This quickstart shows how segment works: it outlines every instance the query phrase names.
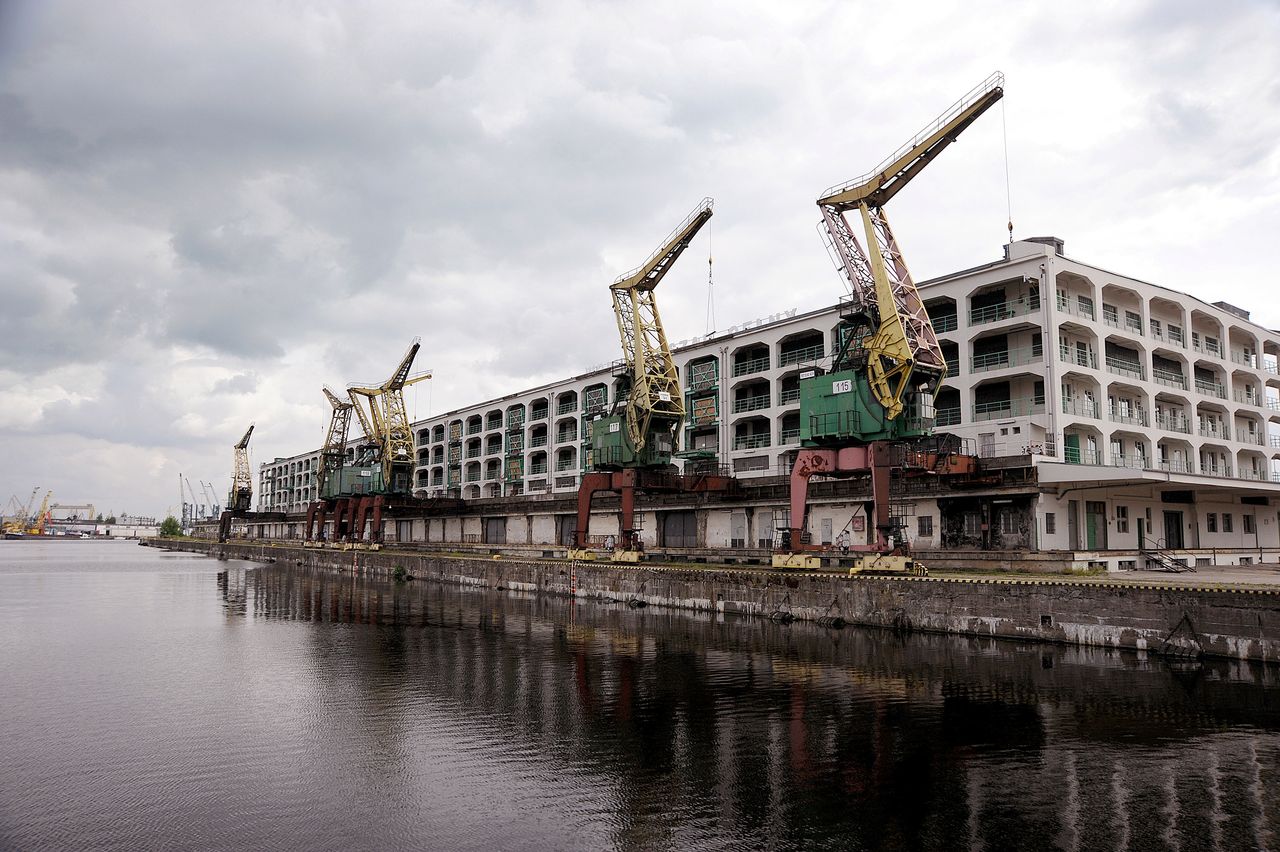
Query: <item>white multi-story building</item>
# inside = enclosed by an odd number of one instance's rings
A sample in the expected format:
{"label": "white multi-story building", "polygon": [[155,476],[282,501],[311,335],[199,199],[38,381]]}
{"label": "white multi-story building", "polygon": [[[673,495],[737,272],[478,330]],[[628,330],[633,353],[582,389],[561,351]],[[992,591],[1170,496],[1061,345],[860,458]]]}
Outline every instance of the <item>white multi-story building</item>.
{"label": "white multi-story building", "polygon": [[[1096,553],[1133,551],[1162,544],[1173,550],[1222,549],[1230,561],[1247,561],[1280,544],[1280,516],[1272,502],[1280,493],[1280,334],[1252,323],[1247,312],[1223,302],[1213,303],[1069,259],[1057,238],[1015,241],[998,261],[919,284],[951,374],[937,398],[938,429],[962,436],[991,469],[1023,466],[1032,472],[1021,494],[918,498],[908,530],[921,546],[1019,547]],[[835,306],[805,313],[792,310],[673,347],[685,391],[687,416],[679,438],[680,449],[713,451],[743,481],[788,473],[800,440],[799,377],[802,367],[830,365],[841,321]],[[591,421],[615,403],[616,378],[604,367],[578,376],[415,422],[417,494],[468,499],[572,495],[586,466]],[[315,495],[316,452],[261,465],[260,509],[300,513]],[[769,523],[738,520],[742,508],[705,509],[726,517],[707,521],[704,546],[727,544],[765,541]],[[862,508],[838,497],[818,500],[809,521],[816,540],[828,541]],[[425,524],[420,534],[436,540],[448,533],[442,520],[438,536]]]}

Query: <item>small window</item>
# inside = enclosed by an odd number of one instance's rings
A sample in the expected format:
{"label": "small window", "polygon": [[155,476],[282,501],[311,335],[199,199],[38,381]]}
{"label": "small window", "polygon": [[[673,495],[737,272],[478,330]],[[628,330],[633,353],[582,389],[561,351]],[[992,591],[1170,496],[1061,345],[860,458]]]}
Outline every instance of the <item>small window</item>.
{"label": "small window", "polygon": [[1233,532],[1233,519],[1231,513],[1222,513],[1222,533],[1229,533]]}
{"label": "small window", "polygon": [[982,530],[981,516],[976,513],[966,513],[964,516],[964,533],[968,536],[977,536],[981,534]]}
{"label": "small window", "polygon": [[1255,519],[1255,515],[1242,515],[1242,529],[1245,534],[1256,534]]}
{"label": "small window", "polygon": [[1217,532],[1217,513],[1208,513],[1206,517],[1206,528],[1208,532],[1213,533]]}
{"label": "small window", "polygon": [[1045,515],[1045,534],[1052,535],[1056,533],[1056,515],[1052,512],[1047,512]]}
{"label": "small window", "polygon": [[930,537],[933,533],[933,520],[932,516],[925,515],[917,517],[918,529],[918,536],[923,537]]}
{"label": "small window", "polygon": [[1015,535],[1020,532],[1019,525],[1019,519],[1017,513],[1010,511],[1001,512],[1000,519],[1000,529],[1002,534],[1007,535]]}
{"label": "small window", "polygon": [[1012,434],[1016,435],[1020,434],[1021,430],[1021,427],[1015,426],[1016,427],[1012,427]]}
{"label": "small window", "polygon": [[1129,529],[1128,506],[1116,506],[1116,527],[1118,533],[1128,533]]}

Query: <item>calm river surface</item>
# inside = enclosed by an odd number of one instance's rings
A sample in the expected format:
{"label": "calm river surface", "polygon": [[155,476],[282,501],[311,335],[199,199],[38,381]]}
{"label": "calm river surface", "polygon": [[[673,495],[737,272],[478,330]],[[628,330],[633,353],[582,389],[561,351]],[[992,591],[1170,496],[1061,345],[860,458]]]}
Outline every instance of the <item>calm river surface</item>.
{"label": "calm river surface", "polygon": [[1214,662],[1175,667],[1136,655],[709,617],[380,580],[170,554],[128,543],[0,541],[0,847],[7,850],[144,849],[1137,849],[1280,848],[1280,672],[1262,667]]}

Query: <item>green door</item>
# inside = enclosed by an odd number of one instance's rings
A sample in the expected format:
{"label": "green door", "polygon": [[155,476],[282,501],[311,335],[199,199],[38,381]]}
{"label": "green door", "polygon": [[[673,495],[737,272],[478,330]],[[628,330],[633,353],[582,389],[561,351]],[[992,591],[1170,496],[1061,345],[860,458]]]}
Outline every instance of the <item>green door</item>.
{"label": "green door", "polygon": [[1080,463],[1080,436],[1077,434],[1068,434],[1064,436],[1065,443],[1064,448],[1064,460],[1068,463]]}
{"label": "green door", "polygon": [[1106,549],[1106,503],[1101,501],[1086,501],[1086,549],[1091,550]]}

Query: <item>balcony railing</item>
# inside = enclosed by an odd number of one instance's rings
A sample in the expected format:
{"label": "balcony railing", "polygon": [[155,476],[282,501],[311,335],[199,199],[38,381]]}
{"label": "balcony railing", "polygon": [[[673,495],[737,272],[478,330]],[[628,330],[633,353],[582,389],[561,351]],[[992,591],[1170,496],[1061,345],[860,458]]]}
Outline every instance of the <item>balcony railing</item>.
{"label": "balcony railing", "polygon": [[529,446],[532,448],[543,447],[548,443],[547,435],[543,434],[542,435],[538,435],[531,438]]}
{"label": "balcony railing", "polygon": [[1193,337],[1192,344],[1193,350],[1203,354],[1207,354],[1218,357],[1222,357],[1222,351],[1221,344],[1216,341],[1209,341],[1202,339],[1197,339]]}
{"label": "balcony railing", "polygon": [[577,402],[575,399],[574,401],[561,403],[556,407],[556,415],[562,415],[576,411],[578,406]]}
{"label": "balcony railing", "polygon": [[483,431],[482,424],[477,422],[478,423],[469,424],[466,431],[466,435],[476,435]]}
{"label": "balcony railing", "polygon": [[529,474],[532,475],[545,474],[547,471],[547,464],[544,462],[532,464],[529,470]]}
{"label": "balcony railing", "polygon": [[569,459],[571,460],[562,460],[557,462],[555,469],[557,473],[578,468],[576,460]]}
{"label": "balcony railing", "polygon": [[1006,301],[1001,303],[980,308],[971,308],[969,312],[969,325],[975,325],[984,324],[1028,314],[1039,310],[1040,304],[1038,297],[1033,297]]}
{"label": "balcony railing", "polygon": [[956,314],[947,314],[936,317],[930,317],[931,324],[936,334],[940,334],[956,330],[958,327],[958,318]]}
{"label": "balcony railing", "polygon": [[1138,408],[1131,408],[1125,413],[1121,410],[1113,409],[1109,411],[1109,421],[1128,425],[1134,425],[1145,426],[1149,425],[1147,413],[1144,409]]}
{"label": "balcony railing", "polygon": [[1251,367],[1255,366],[1254,360],[1252,356],[1242,350],[1232,350],[1230,356],[1232,362]]}
{"label": "balcony railing", "polygon": [[800,397],[800,389],[797,387],[782,390],[779,394],[779,405],[786,405],[798,401]]}
{"label": "balcony railing", "polygon": [[737,362],[733,365],[732,374],[735,377],[762,372],[769,369],[769,358],[767,355],[762,357],[754,358],[749,360]]}
{"label": "balcony railing", "polygon": [[1201,422],[1198,428],[1198,434],[1203,437],[1207,437],[1223,439],[1228,439],[1228,432],[1224,426],[1215,422]]}
{"label": "balcony railing", "polygon": [[1244,390],[1234,390],[1233,397],[1236,402],[1261,407],[1262,405],[1261,398],[1257,393]]}
{"label": "balcony railing", "polygon": [[529,417],[530,421],[538,421],[547,419],[549,415],[549,406],[543,406],[545,407],[531,409]]}
{"label": "balcony railing", "polygon": [[556,439],[557,443],[563,443],[575,441],[577,440],[577,432],[562,432],[557,434]]}
{"label": "balcony railing", "polygon": [[1036,361],[1043,356],[1036,355],[1032,349],[1026,348],[971,356],[971,372],[977,373],[1005,368],[1025,365]]}
{"label": "balcony railing", "polygon": [[470,449],[466,452],[465,457],[467,459],[472,459],[480,457],[481,453],[478,447],[473,449]]}
{"label": "balcony railing", "polygon": [[1057,309],[1062,312],[1092,320],[1095,320],[1095,310],[1091,299],[1083,304],[1078,300],[1081,297],[1069,295],[1065,297],[1061,296],[1057,296]]}
{"label": "balcony railing", "polygon": [[936,408],[936,425],[940,427],[945,426],[952,426],[960,424],[961,420],[961,410],[959,406],[954,407],[940,408]]}
{"label": "balcony railing", "polygon": [[1172,387],[1177,387],[1184,390],[1188,389],[1187,378],[1184,374],[1159,368],[1153,368],[1152,373],[1153,380],[1159,384]]}
{"label": "balcony railing", "polygon": [[1226,387],[1222,384],[1212,381],[1196,379],[1195,384],[1196,389],[1203,394],[1216,397],[1222,399],[1226,399]]}
{"label": "balcony railing", "polygon": [[734,401],[734,413],[739,413],[763,409],[769,407],[769,396],[766,394],[751,397],[741,398]]}
{"label": "balcony railing", "polygon": [[945,364],[948,376],[959,376],[959,359],[958,358],[945,359]]}
{"label": "balcony railing", "polygon": [[792,364],[817,361],[824,356],[824,345],[820,343],[814,345],[780,353],[779,363],[780,367]]}
{"label": "balcony railing", "polygon": [[762,448],[769,446],[770,438],[769,434],[755,434],[751,435],[736,436],[734,440],[734,450]]}
{"label": "balcony railing", "polygon": [[1257,431],[1253,431],[1237,428],[1236,433],[1238,442],[1252,444],[1261,446],[1264,445],[1263,435]]}
{"label": "balcony railing", "polygon": [[1167,459],[1161,461],[1157,464],[1158,469],[1171,472],[1186,473],[1194,473],[1194,465],[1190,460],[1178,459]]}
{"label": "balcony railing", "polygon": [[1065,446],[1063,456],[1065,463],[1075,464],[1096,465],[1101,464],[1101,453],[1096,450],[1092,450],[1069,446]]}
{"label": "balcony railing", "polygon": [[1119,358],[1112,356],[1107,356],[1105,360],[1107,371],[1115,374],[1145,380],[1145,369],[1143,365],[1137,362]]}
{"label": "balcony railing", "polygon": [[1100,419],[1100,406],[1098,402],[1080,398],[1068,399],[1064,398],[1062,401],[1062,410],[1064,414],[1068,414],[1092,418],[1096,419]]}
{"label": "balcony railing", "polygon": [[800,439],[800,429],[788,429],[780,431],[780,438],[779,443],[783,445],[798,444]]}
{"label": "balcony railing", "polygon": [[1268,446],[1272,448],[1280,448],[1280,435],[1270,435],[1268,438]]}
{"label": "balcony railing", "polygon": [[1171,431],[1186,434],[1191,434],[1191,427],[1190,422],[1185,416],[1157,413],[1155,417],[1155,426],[1166,431]]}
{"label": "balcony railing", "polygon": [[1112,453],[1109,458],[1109,464],[1114,467],[1120,467],[1136,469],[1146,469],[1149,465],[1149,459],[1145,455],[1139,454],[1134,454]]}
{"label": "balcony railing", "polygon": [[973,421],[981,421],[1039,414],[1044,413],[1044,398],[1028,398],[1013,399],[973,404]]}
{"label": "balcony railing", "polygon": [[1232,468],[1230,464],[1222,464],[1215,461],[1206,460],[1202,460],[1200,466],[1200,474],[1209,476],[1232,477]]}
{"label": "balcony railing", "polygon": [[1091,349],[1087,349],[1083,351],[1059,343],[1059,357],[1061,361],[1068,363],[1073,363],[1080,366],[1096,369],[1098,365],[1096,353]]}

